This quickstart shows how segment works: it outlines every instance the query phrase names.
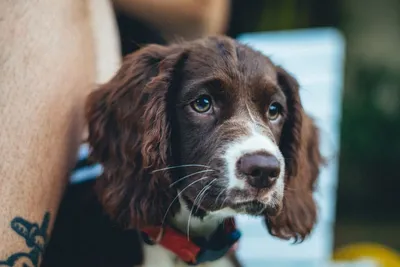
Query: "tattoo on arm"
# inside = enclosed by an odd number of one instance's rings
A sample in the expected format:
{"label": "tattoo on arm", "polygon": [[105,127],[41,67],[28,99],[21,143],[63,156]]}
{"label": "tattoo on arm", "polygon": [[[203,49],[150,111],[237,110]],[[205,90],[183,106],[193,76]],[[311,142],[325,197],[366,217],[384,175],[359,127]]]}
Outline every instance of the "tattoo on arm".
{"label": "tattoo on arm", "polygon": [[28,252],[19,252],[12,255],[5,261],[0,261],[0,267],[38,267],[40,261],[43,254],[48,240],[48,236],[47,232],[49,227],[50,218],[50,214],[48,211],[44,216],[44,217],[40,226],[36,223],[32,223],[20,217],[15,217],[11,222],[11,228],[20,236],[24,239],[28,248]]}

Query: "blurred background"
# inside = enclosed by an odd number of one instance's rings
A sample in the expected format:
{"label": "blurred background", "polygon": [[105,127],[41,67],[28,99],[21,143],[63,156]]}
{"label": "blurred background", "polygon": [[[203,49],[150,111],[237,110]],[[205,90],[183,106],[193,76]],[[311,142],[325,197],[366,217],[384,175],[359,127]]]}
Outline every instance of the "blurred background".
{"label": "blurred background", "polygon": [[[243,33],[326,27],[335,27],[343,34],[346,41],[346,56],[343,94],[339,168],[339,184],[337,195],[335,234],[335,247],[361,241],[376,242],[400,250],[400,178],[400,56],[400,0],[333,0],[329,1],[311,0],[290,0],[272,1],[252,0],[248,1],[232,0],[228,9],[216,10],[227,17],[226,27],[221,31],[234,38]],[[166,43],[170,41],[160,32],[138,20],[133,20],[131,16],[120,13],[117,19],[122,41],[122,50],[124,54],[134,51],[146,42]],[[141,32],[136,29],[146,29]]]}

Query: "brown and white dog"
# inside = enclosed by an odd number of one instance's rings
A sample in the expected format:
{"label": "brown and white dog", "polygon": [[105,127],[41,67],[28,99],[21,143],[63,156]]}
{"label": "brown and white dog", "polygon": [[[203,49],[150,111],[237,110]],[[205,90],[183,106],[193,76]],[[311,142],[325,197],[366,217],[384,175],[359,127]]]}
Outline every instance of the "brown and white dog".
{"label": "brown and white dog", "polygon": [[[238,264],[225,247],[232,246],[238,237],[231,220],[237,213],[264,217],[266,227],[271,235],[284,239],[304,240],[310,232],[316,220],[316,206],[312,194],[322,160],[319,150],[318,130],[303,110],[299,95],[299,87],[295,79],[280,67],[273,64],[268,57],[228,37],[216,36],[168,46],[150,45],[128,56],[115,76],[107,83],[90,95],[87,104],[87,117],[92,158],[103,165],[104,170],[93,191],[90,183],[71,188],[62,205],[44,261],[43,266],[184,266],[203,263],[199,266],[234,266]],[[212,250],[227,252],[222,255],[213,255]],[[217,249],[211,246],[219,242]]]}

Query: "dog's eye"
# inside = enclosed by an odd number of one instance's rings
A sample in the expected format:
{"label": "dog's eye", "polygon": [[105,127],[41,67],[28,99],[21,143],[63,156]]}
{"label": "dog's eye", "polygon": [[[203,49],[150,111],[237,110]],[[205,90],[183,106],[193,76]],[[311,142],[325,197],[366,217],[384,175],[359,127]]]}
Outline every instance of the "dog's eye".
{"label": "dog's eye", "polygon": [[212,101],[210,96],[206,95],[199,96],[196,100],[191,103],[191,107],[197,112],[200,113],[204,113],[210,110],[212,105]]}
{"label": "dog's eye", "polygon": [[282,106],[278,103],[274,102],[276,103],[273,103],[269,106],[267,114],[269,120],[273,121],[278,119],[282,111]]}

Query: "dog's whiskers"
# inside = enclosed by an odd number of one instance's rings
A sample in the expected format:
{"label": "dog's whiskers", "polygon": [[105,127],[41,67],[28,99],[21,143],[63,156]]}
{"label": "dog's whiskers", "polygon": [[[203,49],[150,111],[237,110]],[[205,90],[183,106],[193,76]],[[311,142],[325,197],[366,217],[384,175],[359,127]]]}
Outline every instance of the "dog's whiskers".
{"label": "dog's whiskers", "polygon": [[162,221],[162,225],[164,225],[165,220],[169,211],[173,204],[185,190],[187,190],[189,187],[198,182],[208,178],[209,177],[205,177],[201,178],[191,183],[183,189],[177,193],[177,197],[176,195],[175,197],[171,202],[167,209]]}
{"label": "dog's whiskers", "polygon": [[223,193],[227,191],[227,188],[224,189],[223,188],[217,196],[214,202],[214,205],[216,205],[219,199]]}
{"label": "dog's whiskers", "polygon": [[216,180],[217,182],[217,179],[213,179],[205,188],[206,188],[205,192],[204,190],[199,200],[197,205],[196,212],[198,211],[202,201],[203,201],[206,195],[206,193],[212,186],[212,182],[213,184]]}
{"label": "dog's whiskers", "polygon": [[150,173],[153,173],[167,170],[179,168],[190,167],[199,167],[210,168],[210,166],[198,164],[188,164],[184,165],[181,165],[171,166],[155,170],[154,170]]}
{"label": "dog's whiskers", "polygon": [[[190,226],[191,216],[193,212],[194,207],[196,206],[197,200],[201,195],[203,191],[204,192],[207,191],[207,186],[205,186],[205,187],[201,189],[199,193],[197,194],[195,199],[194,199],[192,207],[189,214],[187,225],[187,238],[189,241],[190,237]],[[205,178],[207,178],[206,176]]]}
{"label": "dog's whiskers", "polygon": [[169,187],[173,187],[176,184],[181,181],[197,174],[213,171],[215,170],[209,169],[206,170],[203,170],[189,174],[177,180],[172,183],[171,183]]}

